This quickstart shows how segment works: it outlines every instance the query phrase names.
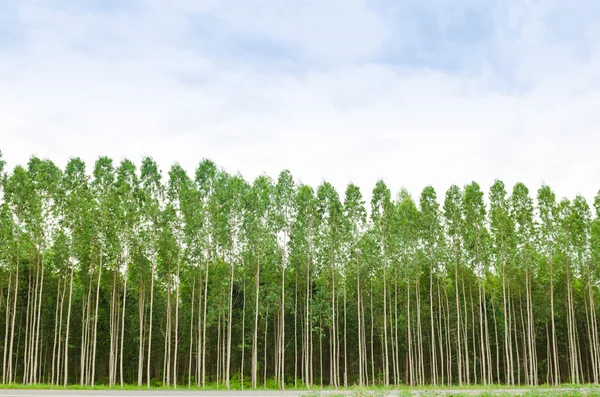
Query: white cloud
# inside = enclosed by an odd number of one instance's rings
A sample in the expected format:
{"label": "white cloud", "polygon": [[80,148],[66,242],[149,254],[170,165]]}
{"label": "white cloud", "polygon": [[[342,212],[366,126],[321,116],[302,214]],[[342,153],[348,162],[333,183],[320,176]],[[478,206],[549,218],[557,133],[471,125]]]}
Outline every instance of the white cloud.
{"label": "white cloud", "polygon": [[274,177],[286,167],[295,177],[314,186],[327,178],[342,192],[347,182],[354,181],[367,196],[377,179],[383,178],[396,193],[403,185],[416,196],[425,185],[433,184],[442,198],[446,188],[453,183],[463,185],[475,179],[485,188],[499,177],[509,186],[522,180],[534,191],[543,182],[550,184],[560,196],[582,193],[590,200],[600,186],[597,177],[600,173],[597,105],[600,101],[600,60],[596,48],[583,60],[567,46],[548,43],[546,13],[540,2],[516,11],[513,3],[501,10],[502,22],[489,45],[512,78],[492,69],[469,75],[375,63],[368,58],[390,33],[376,14],[360,2],[295,2],[292,6],[254,7],[212,6],[196,11],[201,19],[215,14],[231,34],[281,39],[319,62],[299,65],[302,73],[289,73],[265,64],[247,63],[213,52],[199,37],[181,40],[192,32],[191,19],[172,9],[154,8],[131,16],[94,13],[75,14],[32,6],[19,10],[22,21],[28,28],[29,42],[21,53],[0,53],[0,146],[10,167],[25,162],[31,154],[50,158],[63,166],[70,156],[82,156],[90,165],[99,154],[139,161],[143,155],[151,155],[161,163],[164,172],[176,160],[191,172],[201,159],[208,156],[231,172],[241,171],[248,179],[264,172]]}

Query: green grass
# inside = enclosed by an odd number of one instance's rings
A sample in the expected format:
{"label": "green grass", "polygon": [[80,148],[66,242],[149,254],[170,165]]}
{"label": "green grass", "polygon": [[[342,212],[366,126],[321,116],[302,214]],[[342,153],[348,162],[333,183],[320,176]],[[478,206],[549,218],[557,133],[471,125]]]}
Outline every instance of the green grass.
{"label": "green grass", "polygon": [[[446,390],[450,392],[442,395],[457,397],[466,395],[461,394],[461,390],[483,390],[479,397],[507,397],[512,395],[501,391],[507,389],[521,389],[526,390],[523,396],[530,397],[581,397],[585,396],[600,397],[600,387],[593,385],[583,385],[563,384],[558,389],[552,386],[545,385],[535,386],[513,386],[503,385],[435,386],[429,385],[418,387],[403,386],[399,387],[387,387],[375,386],[361,387],[355,386],[335,389],[329,386],[320,387],[316,386],[309,390],[302,384],[296,389],[307,391],[303,396],[310,397],[317,397],[321,395],[320,391],[349,391],[352,397],[383,397],[393,390],[395,396],[406,397],[413,395],[409,392],[417,390],[422,391],[421,396],[432,397],[439,397],[443,394],[436,393],[437,390]],[[123,388],[116,386],[112,388],[104,384],[100,384],[93,387],[73,384],[66,387],[46,384],[25,385],[19,383],[13,384],[0,385],[0,389],[13,389],[96,390],[148,390],[145,385],[140,388],[135,384],[125,384]],[[197,388],[193,385],[190,390],[227,390],[223,384],[207,383],[205,388]],[[268,380],[265,388],[262,382],[258,390],[278,390],[275,380]],[[151,390],[173,390],[173,387],[162,386],[160,381],[153,380]],[[231,380],[230,389],[241,390],[242,386],[240,380]],[[187,384],[179,384],[177,390],[188,390]],[[327,394],[328,397],[347,396],[347,394],[333,394]],[[245,390],[252,390],[251,385],[244,383]],[[293,390],[293,385],[286,385],[286,389]],[[592,389],[585,393],[580,390],[583,389]],[[457,393],[451,393],[454,389]]]}
{"label": "green grass", "polygon": [[[597,388],[588,392],[584,392],[576,390],[568,390],[538,389],[525,391],[521,396],[530,397],[600,397],[600,389]],[[434,391],[426,391],[419,395],[423,397],[513,397],[516,395],[506,392],[502,392],[500,388],[495,391],[486,391],[477,395],[465,394],[460,392],[454,393],[437,393]],[[351,397],[382,397],[387,396],[387,390],[377,390],[357,389],[352,392]],[[408,390],[402,390],[398,393],[394,393],[394,396],[403,397],[411,397],[414,395]],[[320,397],[319,391],[314,391],[303,395],[306,397]],[[328,397],[348,396],[343,394],[327,394]]]}

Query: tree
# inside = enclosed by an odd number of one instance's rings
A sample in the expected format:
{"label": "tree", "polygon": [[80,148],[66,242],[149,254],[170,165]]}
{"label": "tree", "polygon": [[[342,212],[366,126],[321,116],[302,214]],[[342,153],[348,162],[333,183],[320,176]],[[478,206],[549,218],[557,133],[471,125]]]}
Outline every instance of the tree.
{"label": "tree", "polygon": [[[124,367],[123,363],[125,332],[126,326],[125,320],[126,316],[127,291],[127,286],[130,275],[130,267],[133,257],[133,252],[136,246],[139,245],[140,211],[140,204],[139,179],[136,173],[136,167],[130,160],[123,160],[117,170],[116,193],[119,207],[116,219],[118,223],[117,237],[121,251],[119,253],[119,261],[121,265],[119,271],[123,272],[122,276],[123,280],[123,298],[121,320],[120,348],[119,349],[119,376],[121,388],[124,384]],[[115,363],[113,366],[116,374],[116,366],[117,355],[115,353],[114,357]],[[116,381],[116,375],[115,375],[112,382]]]}
{"label": "tree", "polygon": [[[479,339],[478,347],[473,349],[474,357],[473,364],[477,366],[476,353],[478,349],[480,354],[480,376],[484,384],[493,383],[492,363],[489,334],[487,308],[487,294],[485,280],[489,278],[489,246],[490,236],[486,227],[486,210],[482,191],[477,183],[473,182],[465,187],[463,199],[464,224],[462,228],[462,237],[465,244],[466,258],[470,272],[477,278],[478,295]],[[474,367],[474,373],[477,378],[477,371]],[[477,319],[473,318],[473,323]]]}
{"label": "tree", "polygon": [[[293,211],[294,187],[293,179],[289,171],[283,171],[279,176],[275,189],[276,225],[278,238],[281,251],[281,300],[279,304],[280,308],[279,318],[280,318],[278,337],[277,359],[278,363],[278,383],[282,390],[285,388],[285,274],[288,266],[289,250],[289,242],[290,230],[294,215]],[[296,368],[294,377],[296,385],[297,370]],[[294,316],[295,328],[296,330],[296,316]],[[296,363],[297,359],[295,359],[295,369]]]}
{"label": "tree", "polygon": [[[445,350],[448,350],[448,339],[444,342],[443,324],[442,317],[443,309],[441,303],[440,280],[443,276],[443,267],[445,247],[445,240],[441,222],[441,215],[435,190],[430,185],[422,190],[420,198],[420,244],[423,248],[425,267],[429,269],[429,302],[431,337],[431,380],[434,385],[439,383],[444,384],[446,372],[447,362],[444,358]],[[434,299],[434,291],[437,291],[437,299]],[[433,310],[437,303],[437,313]],[[434,289],[434,278],[437,282]]]}
{"label": "tree", "polygon": [[555,296],[554,290],[555,280],[554,276],[556,247],[558,240],[557,215],[558,217],[555,194],[552,191],[549,186],[545,185],[538,190],[537,200],[538,204],[537,211],[540,221],[537,238],[537,250],[540,254],[545,267],[546,272],[540,272],[540,275],[547,274],[549,279],[544,281],[543,287],[547,286],[550,288],[545,289],[549,291],[551,331],[548,346],[548,378],[552,380],[552,384],[558,387],[561,377],[560,372],[556,322],[555,319],[555,306],[554,302]]}
{"label": "tree", "polygon": [[[359,385],[363,386],[368,376],[366,346],[364,305],[362,295],[362,290],[360,281],[364,274],[361,270],[361,255],[359,247],[359,243],[366,226],[367,215],[362,195],[358,186],[351,184],[347,187],[345,194],[344,207],[344,217],[346,225],[345,236],[344,262],[348,268],[353,261],[356,281],[357,334],[357,340],[359,375]],[[347,387],[348,383],[348,354],[346,332],[347,334],[346,317],[346,283],[344,283],[344,364],[344,386]],[[346,270],[350,272],[353,270],[349,268]]]}
{"label": "tree", "polygon": [[287,170],[275,181],[262,174],[249,185],[240,174],[229,174],[209,160],[201,161],[192,179],[179,164],[172,165],[164,182],[159,165],[150,158],[143,158],[138,172],[134,163],[123,159],[116,168],[111,158],[99,157],[88,174],[84,161],[73,157],[62,171],[49,160],[32,157],[26,165],[7,170],[0,154],[0,327],[3,383],[123,386],[138,381],[138,386],[245,387],[293,387],[410,384],[548,384],[600,382],[600,337],[597,324],[600,245],[600,192],[591,206],[581,195],[558,200],[549,186],[542,186],[534,199],[523,182],[515,184],[509,193],[501,180],[493,183],[487,196],[476,182],[447,189],[442,207],[432,186],[423,189],[417,203],[405,188],[394,195],[382,180],[373,188],[369,215],[358,185],[348,184],[342,201],[333,185],[325,181],[316,189],[295,182]]}
{"label": "tree", "polygon": [[[145,247],[146,249],[145,256],[149,258],[151,267],[150,272],[150,300],[148,334],[147,365],[147,387],[150,388],[151,380],[150,372],[151,368],[152,337],[154,292],[155,276],[158,258],[159,224],[160,216],[163,209],[164,187],[161,182],[161,173],[157,165],[153,159],[147,157],[142,160],[141,173],[142,220],[141,229],[142,239],[146,241]],[[140,374],[138,377],[138,385],[142,384]],[[144,320],[140,315],[140,327]],[[143,356],[140,350],[140,362]],[[143,294],[147,293],[144,289]],[[142,313],[143,309],[139,311]]]}
{"label": "tree", "polygon": [[331,312],[326,324],[329,325],[330,343],[330,372],[329,379],[332,386],[337,387],[340,385],[339,380],[339,356],[340,358],[339,334],[336,303],[337,299],[336,282],[339,263],[343,209],[337,193],[331,184],[325,182],[317,189],[317,211],[319,218],[319,240],[318,251],[321,267],[330,269],[330,277],[328,281],[330,288],[329,294],[331,305]]}
{"label": "tree", "polygon": [[380,253],[380,262],[379,266],[382,270],[383,276],[383,350],[383,354],[384,358],[383,363],[383,381],[385,386],[389,386],[389,367],[388,344],[387,309],[387,269],[389,261],[388,257],[389,253],[389,236],[391,227],[393,210],[390,191],[383,181],[378,181],[373,191],[371,202],[371,216],[378,242]]}

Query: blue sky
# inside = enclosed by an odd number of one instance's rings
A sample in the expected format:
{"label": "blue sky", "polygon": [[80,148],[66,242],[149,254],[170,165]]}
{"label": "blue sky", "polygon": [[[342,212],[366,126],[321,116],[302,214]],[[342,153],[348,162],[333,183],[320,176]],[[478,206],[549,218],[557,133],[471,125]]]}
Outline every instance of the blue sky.
{"label": "blue sky", "polygon": [[191,172],[202,157],[208,157],[232,172],[239,171],[250,179],[264,172],[274,177],[287,167],[299,180],[315,185],[327,178],[341,190],[351,180],[368,192],[380,177],[396,191],[405,186],[415,195],[428,183],[442,191],[453,183],[462,185],[474,180],[487,187],[498,177],[509,185],[522,180],[534,190],[545,181],[563,195],[583,194],[590,199],[600,187],[599,129],[600,77],[600,3],[592,0],[326,0],[204,0],[139,0],[0,0],[0,147],[10,166],[26,162],[31,154],[51,158],[61,165],[76,154],[91,162],[100,154],[139,161],[143,155],[153,155],[165,169],[177,161]]}

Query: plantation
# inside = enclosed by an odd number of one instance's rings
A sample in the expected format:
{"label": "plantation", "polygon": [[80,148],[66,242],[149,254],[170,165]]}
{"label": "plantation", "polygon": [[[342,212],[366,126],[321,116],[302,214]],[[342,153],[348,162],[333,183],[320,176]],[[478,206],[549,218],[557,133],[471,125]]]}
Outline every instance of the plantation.
{"label": "plantation", "polygon": [[598,384],[600,377],[600,336],[597,322],[600,293],[600,195],[590,204],[582,196],[560,199],[545,185],[532,190],[520,183],[510,187],[497,180],[486,195],[476,182],[438,193],[430,186],[414,197],[404,190],[396,194],[379,180],[366,203],[358,186],[350,184],[342,195],[328,182],[313,187],[297,183],[287,170],[275,180],[263,175],[250,182],[203,159],[192,176],[177,164],[164,174],[151,158],[143,158],[139,170],[132,161],[101,157],[89,169],[78,157],[70,160],[63,171],[51,161],[34,157],[25,165],[8,170],[0,156],[0,343],[3,384],[122,387],[265,388],[456,386]]}

